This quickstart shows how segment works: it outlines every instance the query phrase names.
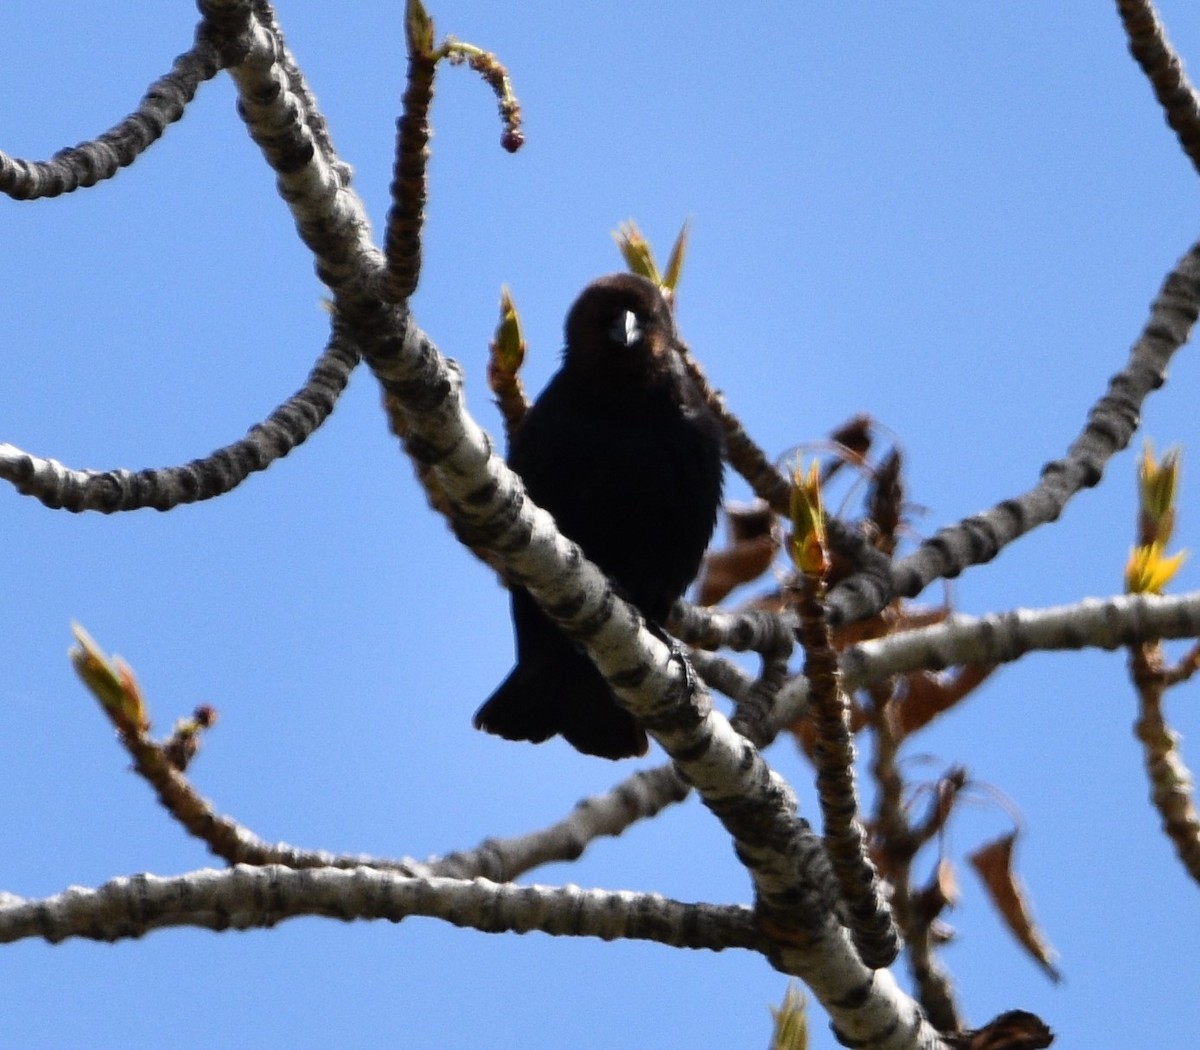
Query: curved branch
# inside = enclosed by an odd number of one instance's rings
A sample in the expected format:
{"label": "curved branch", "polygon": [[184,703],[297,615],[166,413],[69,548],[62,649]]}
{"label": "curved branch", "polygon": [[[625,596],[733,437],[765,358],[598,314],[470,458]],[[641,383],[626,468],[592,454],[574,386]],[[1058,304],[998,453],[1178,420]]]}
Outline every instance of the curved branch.
{"label": "curved branch", "polygon": [[[299,113],[315,144],[332,168],[343,186],[349,186],[353,175],[351,166],[339,158],[333,145],[326,120],[318,108],[316,99],[287,45],[273,10],[269,3],[261,2],[253,5],[253,16],[276,42],[276,60],[287,82],[289,91],[300,103]],[[222,5],[220,0],[201,0],[199,7],[215,12]],[[240,25],[242,17],[240,9],[250,7],[244,0],[234,0],[233,7],[239,9],[234,20],[234,25]]]}
{"label": "curved branch", "polygon": [[1168,124],[1175,132],[1181,146],[1196,170],[1200,173],[1200,99],[1188,79],[1181,60],[1167,38],[1165,28],[1159,19],[1151,0],[1118,0],[1118,9],[1127,35],[1130,52],[1151,83]]}
{"label": "curved branch", "polygon": [[[150,717],[146,700],[130,668],[117,658],[109,658],[81,627],[75,626],[76,645],[69,653],[77,674],[99,703],[133,762],[133,768],[154,790],[160,803],[184,829],[205,843],[212,853],[231,864],[246,863],[258,866],[276,864],[295,869],[323,867],[349,868],[366,867],[413,876],[489,877],[496,881],[509,881],[533,867],[553,861],[577,859],[594,839],[603,835],[618,836],[635,821],[652,815],[687,796],[689,790],[671,765],[639,772],[610,793],[582,801],[568,817],[547,829],[515,838],[487,840],[475,850],[423,862],[300,850],[283,843],[270,844],[229,818],[218,815],[211,803],[198,794],[185,775],[186,764],[199,746],[199,708],[186,738],[192,742],[191,751],[182,748],[183,722],[164,743],[149,736]],[[210,711],[202,726],[211,726],[214,715]]]}
{"label": "curved branch", "polygon": [[1063,457],[1044,466],[1040,482],[1026,493],[941,530],[911,554],[893,564],[889,581],[859,573],[834,588],[829,597],[829,621],[835,626],[873,616],[897,596],[914,597],[934,580],[955,577],[968,567],[990,561],[1009,543],[1040,525],[1056,520],[1075,493],[1099,483],[1109,458],[1126,447],[1140,423],[1141,406],[1149,393],[1165,384],[1167,364],[1174,353],[1188,340],[1200,309],[1200,245],[1195,243],[1167,277],[1125,368],[1110,381],[1108,392],[1091,408],[1085,428]]}
{"label": "curved branch", "polygon": [[214,77],[224,64],[219,49],[199,30],[193,47],[175,60],[172,70],[152,84],[133,113],[95,139],[59,151],[48,161],[30,161],[12,158],[0,151],[0,192],[16,200],[27,200],[55,197],[82,187],[87,188],[112,177],[123,167],[130,165],[162,135],[168,125],[180,119],[202,83]]}
{"label": "curved branch", "polygon": [[233,489],[253,472],[262,471],[307,439],[330,415],[358,360],[357,351],[334,337],[318,360],[302,388],[272,412],[265,421],[252,427],[246,437],[205,457],[185,465],[132,472],[122,469],[103,472],[71,469],[54,460],[37,457],[8,444],[0,443],[0,477],[11,482],[20,493],[34,497],[49,508],[108,513],[148,508],[165,511],[179,505],[211,499]]}

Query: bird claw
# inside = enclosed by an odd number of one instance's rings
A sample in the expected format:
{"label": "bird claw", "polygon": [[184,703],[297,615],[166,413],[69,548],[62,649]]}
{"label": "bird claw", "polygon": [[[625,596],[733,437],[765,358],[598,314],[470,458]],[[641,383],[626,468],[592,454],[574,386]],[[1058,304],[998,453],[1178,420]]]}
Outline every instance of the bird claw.
{"label": "bird claw", "polygon": [[670,659],[678,662],[683,670],[684,674],[684,686],[689,696],[696,692],[699,682],[695,671],[688,658],[683,644],[659,625],[650,621],[646,621],[646,628],[670,649]]}

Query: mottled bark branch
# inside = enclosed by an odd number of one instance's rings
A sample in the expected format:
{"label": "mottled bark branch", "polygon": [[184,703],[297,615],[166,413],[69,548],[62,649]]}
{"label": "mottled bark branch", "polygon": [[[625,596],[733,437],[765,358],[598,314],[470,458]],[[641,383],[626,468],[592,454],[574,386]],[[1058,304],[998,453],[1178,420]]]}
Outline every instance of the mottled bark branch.
{"label": "mottled bark branch", "polygon": [[152,84],[134,112],[96,138],[59,151],[48,161],[23,160],[0,153],[0,192],[16,200],[29,200],[54,197],[110,179],[122,168],[130,165],[161,137],[168,125],[180,119],[202,83],[214,77],[226,63],[218,48],[201,28],[191,49],[177,58],[171,71]]}
{"label": "mottled bark branch", "polygon": [[829,601],[831,623],[835,626],[873,616],[897,596],[914,597],[934,580],[955,577],[968,567],[992,560],[1004,547],[1037,526],[1056,520],[1072,497],[1082,489],[1097,485],[1110,458],[1126,447],[1140,424],[1141,407],[1147,396],[1166,382],[1166,366],[1175,352],[1188,340],[1200,309],[1200,244],[1194,245],[1169,274],[1124,369],[1111,380],[1106,394],[1091,408],[1085,428],[1063,457],[1044,466],[1040,482],[1027,492],[942,530],[892,566],[889,579],[852,577],[832,590]]}
{"label": "mottled bark branch", "polygon": [[354,348],[335,339],[328,345],[301,388],[262,422],[254,425],[245,438],[185,465],[135,471],[120,469],[101,471],[71,469],[52,459],[44,459],[8,444],[0,443],[0,475],[23,494],[34,497],[47,507],[75,512],[92,511],[110,513],[149,508],[166,511],[183,504],[207,500],[231,491],[254,472],[262,471],[309,438],[330,415],[359,359]]}
{"label": "mottled bark branch", "polygon": [[1181,59],[1166,36],[1166,31],[1151,0],[1118,0],[1117,6],[1128,38],[1130,52],[1151,83],[1168,125],[1174,130],[1182,148],[1196,170],[1200,173],[1200,99],[1187,76]]}
{"label": "mottled bark branch", "polygon": [[540,931],[554,935],[655,941],[672,947],[719,951],[728,948],[761,949],[763,939],[746,907],[678,903],[654,894],[490,883],[481,879],[414,878],[368,868],[295,870],[278,866],[239,866],[221,871],[203,870],[165,879],[149,874],[115,879],[95,889],[74,888],[41,900],[27,900],[11,894],[0,894],[0,944],[35,938],[55,943],[74,937],[110,942],[140,937],[154,930],[182,926],[217,930],[267,928],[292,917],[321,916],[343,920],[384,919],[395,922],[411,916],[427,916],[488,933]]}

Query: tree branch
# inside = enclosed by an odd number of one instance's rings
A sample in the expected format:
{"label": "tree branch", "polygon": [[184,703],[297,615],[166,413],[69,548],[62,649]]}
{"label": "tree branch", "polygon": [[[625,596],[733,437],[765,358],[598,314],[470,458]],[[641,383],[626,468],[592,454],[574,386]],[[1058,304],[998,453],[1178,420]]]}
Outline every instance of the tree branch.
{"label": "tree branch", "polygon": [[94,890],[76,887],[38,901],[0,893],[0,944],[35,938],[57,943],[72,937],[110,942],[140,937],[153,930],[182,926],[216,930],[269,928],[288,918],[319,915],[343,920],[384,919],[395,922],[411,916],[425,916],[490,933],[539,931],[555,935],[646,940],[674,947],[719,951],[731,947],[760,949],[763,940],[747,907],[686,904],[651,894],[490,883],[482,879],[413,878],[369,868],[296,870],[279,866],[237,866],[223,871],[204,869],[167,879],[147,874],[115,879]]}
{"label": "tree branch", "polygon": [[1118,8],[1128,39],[1130,52],[1151,83],[1168,124],[1175,132],[1181,146],[1196,170],[1200,173],[1200,99],[1187,77],[1182,61],[1167,38],[1165,29],[1151,0],[1118,0]]}
{"label": "tree branch", "polygon": [[134,112],[96,138],[59,151],[48,161],[31,161],[14,158],[0,152],[0,192],[16,200],[50,198],[82,188],[87,188],[112,177],[122,168],[130,165],[161,137],[168,125],[180,119],[202,83],[213,78],[226,63],[215,45],[200,28],[190,50],[176,58],[172,70],[151,85]]}
{"label": "tree branch", "polygon": [[990,561],[1008,544],[1038,526],[1056,520],[1072,497],[1082,489],[1098,485],[1108,460],[1127,445],[1140,424],[1141,406],[1149,393],[1165,384],[1167,362],[1189,338],[1200,308],[1200,243],[1193,245],[1168,276],[1124,369],[1111,380],[1106,394],[1091,408],[1086,426],[1064,457],[1043,467],[1041,480],[1024,495],[1002,501],[990,510],[943,529],[908,556],[893,564],[889,580],[855,575],[834,588],[829,598],[829,619],[834,626],[863,619],[878,613],[896,596],[914,597],[934,580],[955,577],[969,566]]}
{"label": "tree branch", "polygon": [[0,477],[11,482],[20,493],[32,496],[49,508],[108,513],[150,508],[165,512],[179,505],[206,500],[233,490],[253,472],[264,470],[306,440],[329,417],[359,359],[356,350],[335,338],[329,343],[299,391],[273,411],[264,422],[253,425],[245,438],[185,465],[136,471],[117,469],[103,472],[71,469],[54,460],[37,457],[9,444],[0,443]]}
{"label": "tree branch", "polygon": [[[1097,648],[1113,650],[1143,641],[1200,638],[1200,591],[1178,596],[1121,595],[1105,599],[1086,598],[1076,604],[1042,609],[1018,609],[977,618],[955,614],[942,623],[860,643],[840,652],[843,687],[850,693],[890,677],[924,669],[935,670],[965,664],[1000,664],[1014,661],[1029,652]],[[770,724],[774,734],[806,714],[810,688],[804,675],[795,675],[780,689]]]}
{"label": "tree branch", "polygon": [[474,850],[455,853],[428,861],[429,867],[435,874],[463,878],[485,877],[498,882],[509,881],[528,871],[547,863],[576,860],[593,840],[602,836],[618,836],[636,821],[655,816],[668,806],[685,799],[691,790],[679,777],[672,764],[637,772],[608,793],[584,799],[561,821],[547,828],[518,837],[487,840]]}

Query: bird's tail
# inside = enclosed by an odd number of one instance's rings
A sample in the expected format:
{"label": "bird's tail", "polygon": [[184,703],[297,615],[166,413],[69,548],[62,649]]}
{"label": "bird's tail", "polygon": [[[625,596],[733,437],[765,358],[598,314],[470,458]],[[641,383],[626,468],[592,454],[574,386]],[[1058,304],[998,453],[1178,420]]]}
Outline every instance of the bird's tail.
{"label": "bird's tail", "polygon": [[559,721],[555,708],[553,690],[547,688],[545,678],[531,662],[520,662],[477,711],[473,720],[475,728],[512,740],[523,740],[537,743],[548,739],[559,731]]}
{"label": "bird's tail", "polygon": [[527,654],[475,714],[474,727],[513,740],[541,742],[558,733],[580,752],[615,759],[644,754],[647,749],[647,736],[631,715],[618,704],[604,678],[583,652],[572,645],[568,655],[561,650],[542,660],[538,654]]}

